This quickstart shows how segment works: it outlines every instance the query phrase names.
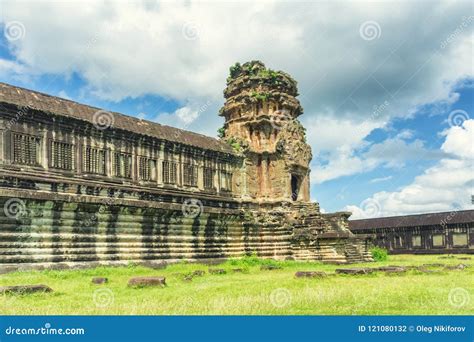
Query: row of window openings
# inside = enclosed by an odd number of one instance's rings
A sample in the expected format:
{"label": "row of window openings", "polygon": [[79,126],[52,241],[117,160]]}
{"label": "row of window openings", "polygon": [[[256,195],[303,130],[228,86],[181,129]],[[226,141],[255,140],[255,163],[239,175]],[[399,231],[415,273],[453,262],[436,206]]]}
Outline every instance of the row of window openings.
{"label": "row of window openings", "polygon": [[[452,233],[453,246],[463,247],[468,245],[468,238],[467,234],[463,233]],[[445,236],[442,234],[433,234],[432,237],[432,241],[433,247],[441,247],[445,246]],[[412,247],[422,247],[422,235],[412,235]],[[404,240],[402,236],[394,236],[394,242],[395,248],[399,248],[404,247]]]}
{"label": "row of window openings", "polygon": [[[14,134],[13,139],[13,160],[15,164],[34,165],[39,165],[39,138],[21,134]],[[74,166],[74,150],[72,144],[61,142],[51,141],[51,167],[66,170],[73,170]],[[106,159],[105,150],[88,147],[84,149],[84,172],[92,174],[106,175]],[[113,157],[113,175],[117,177],[126,178],[132,178],[132,155],[127,153],[114,152]],[[145,157],[139,157],[138,164],[138,175],[141,180],[148,181],[157,181],[157,160]],[[170,184],[177,184],[178,166],[176,162],[166,160],[162,162],[162,173],[163,183]],[[183,163],[183,184],[189,186],[198,186],[198,167],[191,163]],[[214,188],[214,178],[216,171],[213,167],[204,167],[203,172],[203,182],[204,188],[210,189]],[[220,176],[220,180],[221,188],[225,190],[231,190],[232,173],[221,169]]]}

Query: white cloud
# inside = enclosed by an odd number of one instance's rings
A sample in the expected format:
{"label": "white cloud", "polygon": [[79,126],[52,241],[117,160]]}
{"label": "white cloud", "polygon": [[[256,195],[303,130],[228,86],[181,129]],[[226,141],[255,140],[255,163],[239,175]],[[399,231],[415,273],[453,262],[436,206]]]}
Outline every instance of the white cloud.
{"label": "white cloud", "polygon": [[[236,2],[100,2],[21,2],[2,1],[2,22],[19,21],[25,28],[24,38],[9,42],[9,53],[16,57],[16,62],[0,61],[0,76],[7,70],[11,78],[49,74],[67,76],[77,72],[86,82],[86,93],[115,101],[147,94],[156,94],[179,102],[182,107],[173,113],[158,113],[157,121],[212,135],[222,123],[216,112],[223,102],[222,93],[230,64],[261,58],[270,68],[286,70],[299,82],[300,96],[305,112],[302,119],[308,128],[308,136],[314,152],[317,169],[313,171],[313,181],[320,182],[373,169],[381,163],[376,157],[361,158],[355,153],[366,146],[365,138],[373,129],[386,127],[392,118],[410,116],[423,104],[437,102],[453,103],[459,96],[452,92],[453,85],[464,77],[471,75],[472,41],[469,28],[461,26],[471,8],[469,2],[320,2]],[[363,40],[359,31],[361,24],[368,21],[376,21],[381,29],[380,37],[371,41]],[[405,143],[405,153],[417,151],[424,146]],[[195,104],[213,102],[205,111]],[[373,151],[390,148],[388,141],[385,146],[373,146]]]}
{"label": "white cloud", "polygon": [[[313,170],[311,174],[312,181],[317,184],[344,176],[352,175],[373,170],[377,167],[382,166],[390,168],[399,168],[404,166],[407,161],[432,160],[438,160],[451,154],[459,156],[450,150],[431,150],[426,148],[423,141],[416,139],[410,142],[406,140],[412,138],[414,133],[406,130],[401,132],[393,138],[389,138],[379,143],[369,143],[363,140],[364,133],[359,135],[360,139],[354,139],[358,134],[350,135],[350,127],[342,124],[347,130],[341,129],[335,129],[330,132],[336,136],[343,135],[343,138],[333,138],[335,144],[339,140],[343,143],[339,147],[333,146],[325,164],[320,163],[324,156],[322,155],[317,158],[313,164]],[[357,131],[358,127],[355,124],[351,129]]]}
{"label": "white cloud", "polygon": [[58,92],[58,96],[65,99],[71,100],[71,98],[64,89]]}
{"label": "white cloud", "polygon": [[175,111],[175,113],[180,120],[184,122],[184,124],[188,124],[187,125],[191,123],[197,118],[199,114],[197,110],[192,110],[191,108],[187,107],[181,107]]}
{"label": "white cloud", "polygon": [[[412,106],[449,97],[451,82],[470,72],[469,68],[471,43],[468,29],[461,31],[442,49],[442,41],[457,29],[470,9],[469,4],[460,2],[418,3],[385,2],[381,3],[356,2],[342,3],[238,3],[168,2],[157,4],[146,2],[27,2],[3,1],[3,22],[18,21],[24,25],[26,33],[23,39],[11,42],[11,50],[18,60],[39,72],[50,73],[80,72],[89,83],[90,88],[105,98],[117,99],[149,93],[156,93],[182,100],[195,96],[220,97],[229,66],[234,62],[260,58],[272,67],[287,70],[301,83],[300,88],[306,108],[321,113],[331,107],[336,115],[352,115],[354,108],[360,117],[388,97],[393,104],[392,112],[400,111],[402,116]],[[369,42],[359,36],[360,25],[369,19],[379,23],[383,33],[379,39]],[[334,13],[345,19],[335,21]]]}
{"label": "white cloud", "polygon": [[200,102],[195,101],[177,109],[171,113],[165,113],[161,112],[157,114],[154,120],[160,124],[169,125],[183,129],[188,129],[192,125],[195,132],[211,135],[215,135],[215,131],[209,133],[209,127],[203,117],[207,115],[211,115],[218,110],[217,103],[209,100],[205,101],[203,100]]}
{"label": "white cloud", "polygon": [[387,177],[383,177],[375,178],[371,180],[370,179],[370,183],[375,183],[384,182],[392,179],[394,177],[392,176],[385,176]]}
{"label": "white cloud", "polygon": [[20,79],[24,81],[28,81],[30,79],[29,74],[26,67],[17,63],[17,62],[4,59],[0,58],[0,77],[3,79],[9,78],[16,79]]}
{"label": "white cloud", "polygon": [[[471,198],[474,188],[474,119],[465,120],[462,127],[452,127],[444,133],[446,137],[441,149],[445,153],[452,154],[454,158],[443,158],[434,166],[428,169],[422,174],[416,177],[412,183],[394,192],[379,192],[367,199],[359,205],[346,205],[345,210],[352,211],[354,219],[359,218],[383,216],[388,216],[438,211],[447,211],[460,208],[465,209],[472,209]],[[376,211],[367,211],[364,207],[368,201],[380,209]]]}

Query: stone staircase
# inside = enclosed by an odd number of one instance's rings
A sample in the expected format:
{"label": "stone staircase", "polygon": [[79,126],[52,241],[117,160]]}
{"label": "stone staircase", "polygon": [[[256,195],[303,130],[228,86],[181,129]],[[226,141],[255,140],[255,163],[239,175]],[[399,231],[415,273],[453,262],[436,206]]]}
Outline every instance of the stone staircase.
{"label": "stone staircase", "polygon": [[299,260],[319,260],[323,262],[340,264],[347,263],[366,262],[373,261],[364,239],[359,238],[354,236],[347,227],[347,219],[350,214],[344,212],[329,214],[321,214],[318,203],[294,203],[292,206],[296,213],[294,217],[293,228],[293,256]]}
{"label": "stone staircase", "polygon": [[345,255],[348,263],[352,263],[369,262],[373,261],[370,251],[366,248],[364,248],[364,242],[358,239],[354,238],[349,241],[348,242],[345,247]]}

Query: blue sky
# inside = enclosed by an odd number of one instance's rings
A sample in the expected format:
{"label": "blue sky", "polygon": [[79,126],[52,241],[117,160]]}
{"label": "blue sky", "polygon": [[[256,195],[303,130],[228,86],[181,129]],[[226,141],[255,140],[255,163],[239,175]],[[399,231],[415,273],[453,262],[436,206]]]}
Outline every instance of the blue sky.
{"label": "blue sky", "polygon": [[327,211],[350,210],[355,218],[472,208],[470,197],[473,193],[473,97],[472,30],[474,19],[470,2],[384,3],[353,2],[349,3],[249,3],[243,7],[235,3],[216,4],[196,3],[88,3],[82,6],[73,3],[31,2],[26,8],[13,1],[6,1],[0,13],[0,81],[71,99],[83,103],[214,136],[223,121],[216,113],[223,103],[222,92],[231,63],[261,59],[269,67],[286,71],[298,81],[301,102],[305,110],[301,120],[306,127],[313,151],[311,196]]}
{"label": "blue sky", "polygon": [[[431,160],[406,160],[403,166],[393,168],[379,167],[369,172],[360,173],[357,177],[351,176],[343,177],[312,186],[312,193],[329,211],[340,210],[340,203],[359,203],[374,193],[382,191],[395,191],[412,182],[416,176],[437,163],[438,159]],[[447,118],[450,112],[458,108],[462,108],[469,113],[473,113],[473,106],[474,90],[472,85],[463,85],[454,90],[459,93],[459,100],[449,106],[439,113],[432,114],[435,110],[431,106],[427,106],[414,113],[412,117],[404,119],[394,119],[390,124],[390,129],[375,129],[365,139],[372,143],[379,143],[398,134],[404,130],[410,130],[413,136],[407,141],[422,140],[427,148],[431,150],[439,150],[445,139],[440,133],[450,127]]]}

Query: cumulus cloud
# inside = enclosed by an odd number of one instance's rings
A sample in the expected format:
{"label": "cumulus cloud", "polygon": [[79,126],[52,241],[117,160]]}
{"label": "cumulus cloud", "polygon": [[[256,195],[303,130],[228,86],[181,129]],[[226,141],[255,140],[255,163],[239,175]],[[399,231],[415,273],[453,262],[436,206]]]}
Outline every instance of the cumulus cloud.
{"label": "cumulus cloud", "polygon": [[[173,100],[181,104],[180,108],[172,113],[153,113],[158,122],[186,128],[213,136],[223,120],[216,113],[223,102],[222,93],[229,66],[235,62],[261,59],[271,68],[287,71],[298,80],[302,104],[305,110],[302,120],[308,128],[308,137],[315,154],[313,181],[320,182],[369,170],[380,165],[379,159],[369,154],[363,159],[355,152],[367,147],[365,139],[373,129],[386,127],[394,117],[409,117],[425,104],[435,102],[449,104],[458,99],[452,88],[461,79],[472,76],[471,59],[473,44],[470,34],[473,19],[469,2],[298,2],[294,3],[276,2],[150,2],[29,2],[27,7],[22,2],[7,0],[2,2],[2,25],[14,21],[21,22],[26,31],[22,38],[8,42],[9,53],[16,61],[0,61],[0,76],[9,68],[9,76],[68,75],[76,73],[86,82],[84,93],[113,101],[150,94]],[[404,146],[406,156],[423,148],[419,142]],[[369,38],[362,28],[373,22],[377,23],[375,35]],[[372,154],[391,148],[388,141],[385,146],[373,146]],[[199,110],[202,103],[213,102],[204,110]]]}
{"label": "cumulus cloud", "polygon": [[353,219],[372,217],[397,215],[437,211],[446,211],[472,208],[471,199],[474,187],[474,146],[473,142],[474,130],[474,119],[464,121],[463,126],[453,127],[444,132],[446,138],[440,150],[452,156],[441,159],[437,164],[427,170],[422,174],[416,177],[412,183],[394,192],[378,192],[358,205],[347,205],[344,210],[353,211]]}
{"label": "cumulus cloud", "polygon": [[[392,102],[394,114],[405,115],[410,108],[419,104],[449,98],[450,84],[469,72],[469,50],[472,46],[468,28],[463,29],[446,44],[445,40],[461,25],[466,14],[470,12],[470,4],[465,2],[409,3],[390,2],[376,3],[361,2],[339,3],[236,3],[168,2],[29,2],[27,7],[16,1],[3,1],[3,22],[20,21],[27,31],[23,38],[11,42],[11,50],[20,62],[44,73],[63,73],[80,72],[86,79],[92,91],[105,98],[119,100],[125,97],[153,93],[182,100],[195,96],[220,97],[229,65],[235,62],[259,58],[272,67],[287,70],[299,80],[303,103],[311,113],[326,113],[329,107],[338,116],[366,116],[373,107],[387,99]],[[360,26],[369,20],[378,22],[382,34],[373,41],[364,40],[360,33]],[[345,19],[335,21],[334,13]]]}
{"label": "cumulus cloud", "polygon": [[[331,151],[331,156],[326,164],[319,164],[321,159],[314,163],[315,169],[311,174],[312,180],[317,184],[344,176],[370,171],[381,166],[389,168],[399,168],[404,166],[407,161],[437,160],[450,156],[454,158],[460,157],[458,153],[453,153],[453,149],[445,150],[432,150],[426,148],[424,142],[418,139],[411,141],[406,140],[413,137],[413,132],[404,130],[392,138],[388,138],[380,143],[356,143],[356,147],[351,147],[350,143],[346,142],[342,146],[336,147]],[[344,134],[340,130],[337,134]]]}

